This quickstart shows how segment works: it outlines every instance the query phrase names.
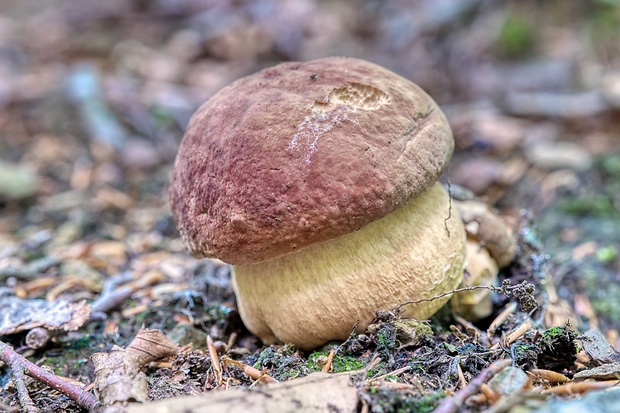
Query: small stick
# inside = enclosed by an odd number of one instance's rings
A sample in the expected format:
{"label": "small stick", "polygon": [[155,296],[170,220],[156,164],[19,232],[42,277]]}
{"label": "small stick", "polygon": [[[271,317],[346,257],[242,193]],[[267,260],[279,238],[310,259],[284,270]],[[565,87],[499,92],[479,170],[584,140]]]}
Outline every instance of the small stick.
{"label": "small stick", "polygon": [[135,292],[157,283],[163,279],[163,275],[157,271],[149,271],[138,279],[117,288],[114,288],[120,280],[126,280],[127,278],[123,273],[118,279],[110,278],[110,286],[104,286],[102,293],[91,305],[92,313],[107,312],[116,307],[129,298]]}
{"label": "small stick", "polygon": [[497,317],[492,321],[487,330],[487,334],[490,338],[493,335],[494,331],[506,321],[510,315],[514,313],[517,309],[518,304],[516,302],[512,302],[507,305]]}
{"label": "small stick", "polygon": [[406,366],[401,368],[385,374],[370,379],[369,382],[373,382],[382,380],[389,376],[397,376],[405,372],[410,370],[410,366]]}
{"label": "small stick", "polygon": [[458,411],[467,398],[477,393],[480,389],[481,385],[487,382],[500,371],[513,363],[512,359],[502,359],[494,362],[486,368],[464,388],[456,392],[453,396],[444,398],[437,408],[435,409],[433,413],[454,413]]}
{"label": "small stick", "polygon": [[25,338],[25,345],[32,349],[37,349],[42,348],[53,338],[64,333],[60,330],[49,330],[43,327],[35,327],[28,332]]}
{"label": "small stick", "polygon": [[481,395],[485,397],[487,402],[495,403],[500,397],[500,396],[496,391],[492,389],[485,383],[483,383],[480,388],[481,394]]}
{"label": "small stick", "polygon": [[326,361],[325,365],[322,367],[321,372],[324,373],[329,373],[332,367],[333,360],[335,353],[335,349],[336,348],[332,347]]}
{"label": "small stick", "polygon": [[549,394],[564,395],[579,394],[584,393],[591,390],[598,390],[605,389],[616,386],[620,383],[620,381],[616,380],[606,380],[608,381],[586,382],[574,382],[568,383],[547,389],[543,393]]}
{"label": "small stick", "polygon": [[253,367],[235,360],[229,358],[225,356],[221,358],[225,365],[229,366],[232,365],[239,368],[252,378],[258,381],[262,381],[266,383],[278,383],[279,381],[264,372]]}
{"label": "small stick", "polygon": [[550,370],[542,369],[538,369],[532,368],[527,372],[539,379],[546,381],[550,383],[567,383],[571,380],[563,374]]}
{"label": "small stick", "polygon": [[[510,333],[503,341],[508,345],[512,343],[518,339],[522,336],[528,331],[532,328],[532,323],[530,319],[528,319],[522,324],[517,328]],[[492,346],[491,349],[498,349],[502,341],[501,339],[500,341]]]}
{"label": "small stick", "polygon": [[490,286],[477,285],[475,286],[466,286],[456,289],[439,294],[428,298],[425,298],[403,302],[393,309],[393,311],[397,312],[407,305],[416,304],[423,302],[429,302],[434,301],[443,297],[457,293],[467,291],[472,291],[480,289],[487,289],[493,291],[499,291],[499,288]]}
{"label": "small stick", "polygon": [[400,382],[382,381],[380,384],[381,388],[398,391],[409,390],[415,390],[415,386],[412,385],[412,384]]}
{"label": "small stick", "polygon": [[227,352],[231,349],[237,338],[237,334],[236,332],[232,332],[230,336],[226,345],[226,350]]}
{"label": "small stick", "polygon": [[368,372],[382,361],[381,358],[376,355],[371,360],[368,364],[367,364],[363,370],[362,377],[364,378],[363,380],[358,387],[358,391],[359,389],[360,393],[362,389],[366,387],[366,385],[369,380],[367,379],[368,373]]}
{"label": "small stick", "polygon": [[207,337],[207,344],[210,357],[212,362],[212,366],[214,370],[216,385],[218,387],[222,384],[222,371],[219,358],[215,347],[212,339],[209,334]]}
{"label": "small stick", "polygon": [[34,412],[38,411],[32,402],[23,383],[24,373],[33,378],[46,384],[52,388],[63,393],[89,411],[94,412],[98,412],[100,408],[100,402],[91,394],[82,390],[79,386],[65,381],[53,374],[36,365],[15,352],[12,347],[5,343],[0,341],[0,360],[4,361],[11,369],[14,378],[19,392],[20,403],[26,412]]}
{"label": "small stick", "polygon": [[465,378],[459,361],[456,366],[458,376],[461,388],[465,388],[467,386],[467,382]]}

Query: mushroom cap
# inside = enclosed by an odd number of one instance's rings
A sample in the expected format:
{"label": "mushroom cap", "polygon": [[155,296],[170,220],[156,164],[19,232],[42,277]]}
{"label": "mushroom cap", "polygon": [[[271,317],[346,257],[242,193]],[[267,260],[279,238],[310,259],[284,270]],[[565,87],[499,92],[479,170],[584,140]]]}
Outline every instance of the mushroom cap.
{"label": "mushroom cap", "polygon": [[448,122],[436,103],[419,87],[406,79],[380,66],[363,60],[339,57],[331,57],[303,63],[295,62],[283,63],[238,80],[220,91],[198,109],[190,121],[176,159],[170,193],[171,208],[182,238],[192,255],[199,257],[214,257],[233,264],[249,264],[280,257],[312,245],[355,231],[401,207],[433,185],[450,159],[454,143]]}

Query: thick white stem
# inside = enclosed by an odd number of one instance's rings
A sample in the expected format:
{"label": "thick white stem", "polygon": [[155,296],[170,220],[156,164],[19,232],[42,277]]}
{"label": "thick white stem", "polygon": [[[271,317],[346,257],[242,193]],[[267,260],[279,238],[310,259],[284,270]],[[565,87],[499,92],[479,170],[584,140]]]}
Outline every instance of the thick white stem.
{"label": "thick white stem", "polygon": [[[426,193],[389,215],[355,232],[276,259],[257,264],[234,266],[234,286],[241,316],[249,330],[269,344],[278,340],[293,344],[302,349],[313,349],[330,340],[345,340],[356,324],[361,332],[373,319],[377,310],[387,310],[407,301],[431,297],[455,289],[461,283],[465,259],[465,232],[458,213],[451,211],[448,194],[440,184],[436,184]],[[446,296],[440,299],[406,306],[404,316],[424,320],[437,311],[450,297]]]}

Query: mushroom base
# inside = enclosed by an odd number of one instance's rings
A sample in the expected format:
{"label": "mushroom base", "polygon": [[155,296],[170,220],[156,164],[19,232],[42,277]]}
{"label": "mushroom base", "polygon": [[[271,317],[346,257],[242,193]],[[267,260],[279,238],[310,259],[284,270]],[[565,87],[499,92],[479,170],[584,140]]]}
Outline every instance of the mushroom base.
{"label": "mushroom base", "polygon": [[[390,310],[404,302],[433,297],[457,288],[462,279],[465,262],[465,232],[460,218],[454,209],[450,215],[449,196],[441,184],[437,183],[425,193],[389,215],[364,227],[358,231],[263,263],[233,266],[233,283],[241,316],[248,329],[268,344],[278,341],[294,344],[298,348],[306,350],[313,349],[331,340],[346,340],[355,326],[360,333],[373,321],[377,310]],[[425,319],[435,313],[451,297],[447,295],[441,298],[404,306],[403,318]]]}

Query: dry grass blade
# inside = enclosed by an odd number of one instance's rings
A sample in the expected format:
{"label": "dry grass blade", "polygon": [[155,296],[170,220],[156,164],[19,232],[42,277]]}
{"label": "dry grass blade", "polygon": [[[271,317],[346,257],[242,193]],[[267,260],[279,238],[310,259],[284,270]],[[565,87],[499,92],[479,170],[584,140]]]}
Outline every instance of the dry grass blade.
{"label": "dry grass blade", "polygon": [[218,354],[212,339],[209,334],[207,337],[207,345],[213,368],[215,376],[216,385],[219,387],[222,382],[222,371]]}
{"label": "dry grass blade", "polygon": [[516,312],[518,305],[516,302],[512,302],[507,305],[497,317],[492,321],[487,330],[487,333],[489,337],[493,335],[495,330],[501,326],[508,318],[512,314]]}
{"label": "dry grass blade", "polygon": [[241,362],[229,358],[224,356],[222,360],[226,366],[234,366],[241,369],[245,373],[253,379],[259,381],[267,383],[278,383],[279,381],[267,374],[262,371]]}
{"label": "dry grass blade", "polygon": [[322,373],[329,373],[332,368],[333,360],[333,359],[335,355],[335,348],[332,348],[329,353],[327,359],[326,363],[323,366],[321,370]]}
{"label": "dry grass blade", "polygon": [[456,366],[457,371],[460,385],[460,388],[464,388],[467,386],[467,382],[463,373],[460,363],[459,362]]}
{"label": "dry grass blade", "polygon": [[530,369],[528,372],[536,378],[551,383],[567,383],[571,380],[563,374],[553,371],[544,369]]}
{"label": "dry grass blade", "polygon": [[521,337],[528,331],[532,328],[532,320],[528,319],[518,327],[515,329],[503,339],[498,342],[491,347],[492,350],[498,349],[503,342],[507,345],[511,344],[515,341]]}
{"label": "dry grass blade", "polygon": [[587,392],[593,390],[600,390],[609,388],[620,385],[620,381],[616,380],[607,380],[609,381],[585,382],[574,382],[568,383],[554,387],[545,390],[544,393],[559,395],[566,395],[579,394]]}

